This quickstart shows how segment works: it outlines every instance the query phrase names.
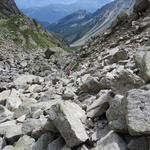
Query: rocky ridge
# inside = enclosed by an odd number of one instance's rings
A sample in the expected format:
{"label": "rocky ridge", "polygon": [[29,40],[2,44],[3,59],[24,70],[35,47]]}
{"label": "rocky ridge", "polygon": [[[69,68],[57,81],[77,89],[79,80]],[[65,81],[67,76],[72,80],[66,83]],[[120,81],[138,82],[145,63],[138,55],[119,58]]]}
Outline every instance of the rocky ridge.
{"label": "rocky ridge", "polygon": [[[150,84],[149,86],[150,76],[149,51],[150,15],[150,7],[141,11],[138,18],[129,18],[127,22],[126,19],[110,32],[105,33],[103,37],[96,37],[90,41],[76,54],[69,54],[58,48],[51,48],[44,51],[37,51],[30,53],[24,53],[22,60],[13,58],[7,59],[4,57],[0,58],[0,80],[1,78],[0,87],[0,149],[5,150],[149,150],[150,146],[150,114],[149,110],[150,96]],[[72,72],[68,73],[70,67]]]}

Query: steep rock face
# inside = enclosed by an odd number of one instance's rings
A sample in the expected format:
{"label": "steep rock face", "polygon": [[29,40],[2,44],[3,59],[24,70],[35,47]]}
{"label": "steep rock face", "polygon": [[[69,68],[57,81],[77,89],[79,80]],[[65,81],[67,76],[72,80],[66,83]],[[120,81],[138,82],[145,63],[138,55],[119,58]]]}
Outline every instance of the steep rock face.
{"label": "steep rock face", "polygon": [[140,12],[147,8],[149,6],[148,2],[149,4],[149,0],[135,0],[134,11],[136,12]]}
{"label": "steep rock face", "polygon": [[14,0],[1,0],[0,3],[0,10],[4,15],[8,16],[12,16],[18,14],[20,14],[20,12],[15,3]]}

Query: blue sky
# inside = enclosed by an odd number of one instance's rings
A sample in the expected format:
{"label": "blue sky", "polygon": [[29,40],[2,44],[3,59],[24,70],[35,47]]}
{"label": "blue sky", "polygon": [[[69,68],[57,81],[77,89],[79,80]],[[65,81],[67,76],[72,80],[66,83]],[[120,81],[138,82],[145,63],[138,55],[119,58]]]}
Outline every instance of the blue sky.
{"label": "blue sky", "polygon": [[33,6],[36,7],[45,6],[51,4],[68,4],[76,2],[78,0],[15,0],[18,6],[22,8],[33,7]]}
{"label": "blue sky", "polygon": [[[51,4],[68,4],[83,1],[81,0],[15,0],[17,4],[20,8],[24,8],[37,7],[45,6]],[[105,0],[86,0],[89,2],[91,1],[91,3],[94,1],[98,1],[100,3],[102,3],[100,2]],[[109,0],[111,1],[113,0]]]}

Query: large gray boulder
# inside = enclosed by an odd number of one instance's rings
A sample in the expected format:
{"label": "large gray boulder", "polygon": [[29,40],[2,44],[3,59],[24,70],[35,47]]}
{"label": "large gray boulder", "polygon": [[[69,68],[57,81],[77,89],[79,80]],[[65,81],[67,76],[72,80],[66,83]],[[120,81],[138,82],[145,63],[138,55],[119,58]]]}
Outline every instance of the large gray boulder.
{"label": "large gray boulder", "polygon": [[102,89],[111,89],[118,94],[124,94],[129,90],[141,87],[145,83],[143,79],[142,79],[131,71],[130,69],[125,69],[121,67],[122,68],[115,69],[111,72],[108,72],[105,76],[100,79],[100,84]]}
{"label": "large gray boulder", "polygon": [[97,147],[93,149],[96,150],[127,150],[127,147],[125,143],[120,136],[115,133],[112,131],[110,131],[106,136],[99,141]]}
{"label": "large gray boulder", "polygon": [[80,107],[73,103],[69,102],[65,102],[63,103],[59,103],[55,105],[52,106],[48,113],[50,118],[53,122],[56,127],[59,131],[61,135],[65,140],[68,146],[73,147],[80,144],[84,142],[88,139],[88,136],[85,130],[84,126],[81,121],[82,118],[84,117],[85,113]]}
{"label": "large gray boulder", "polygon": [[149,125],[150,119],[150,91],[148,91],[140,89],[135,89],[128,92],[125,98],[125,104],[126,112],[125,117],[126,115],[126,120],[128,128],[130,135],[134,136],[145,135],[149,135],[150,133],[150,123]]}

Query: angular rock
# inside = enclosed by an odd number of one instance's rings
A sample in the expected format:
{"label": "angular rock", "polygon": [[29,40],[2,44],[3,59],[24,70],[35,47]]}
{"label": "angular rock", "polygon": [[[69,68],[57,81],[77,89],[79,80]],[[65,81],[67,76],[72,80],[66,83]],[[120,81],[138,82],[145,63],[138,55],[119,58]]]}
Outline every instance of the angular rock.
{"label": "angular rock", "polygon": [[17,107],[19,108],[14,111],[14,117],[15,119],[19,118],[24,115],[28,117],[32,116],[31,115],[31,110],[29,106],[20,105],[21,106]]}
{"label": "angular rock", "polygon": [[84,145],[83,145],[78,148],[76,149],[79,150],[88,150],[88,148]]}
{"label": "angular rock", "polygon": [[55,105],[53,105],[49,111],[49,116],[50,118],[53,122],[56,127],[59,131],[62,136],[65,140],[68,146],[73,147],[80,144],[84,142],[88,139],[88,135],[87,135],[84,127],[80,119],[83,117],[84,110],[83,112],[80,107],[77,107],[77,105],[69,102],[65,102],[63,103],[59,103]]}
{"label": "angular rock", "polygon": [[8,91],[4,91],[0,93],[0,104],[5,105],[8,98],[11,92],[11,90],[6,90]]}
{"label": "angular rock", "polygon": [[31,113],[29,105],[28,107],[23,105],[20,105],[17,110],[16,108],[13,112],[13,118],[16,119],[17,119],[23,116],[24,114],[26,118],[31,117]]}
{"label": "angular rock", "polygon": [[12,90],[7,100],[6,106],[8,109],[13,111],[19,107],[22,103],[21,99],[19,98],[18,93],[15,89],[12,89]]}
{"label": "angular rock", "polygon": [[17,122],[22,123],[25,121],[26,117],[25,115],[22,116],[17,119]]}
{"label": "angular rock", "polygon": [[11,112],[3,106],[1,104],[0,106],[0,123],[2,123],[6,121],[11,120],[13,117],[13,113]]}
{"label": "angular rock", "polygon": [[51,108],[51,106],[57,103],[59,101],[55,100],[51,100],[49,101],[41,102],[32,104],[30,105],[32,113],[33,113],[40,109],[45,111]]}
{"label": "angular rock", "polygon": [[131,71],[132,70],[122,68],[121,69],[113,70],[113,71],[109,73],[109,71],[103,78],[102,77],[100,81],[101,89],[111,89],[118,94],[124,94],[129,90],[141,87],[145,83],[143,79],[142,79]]}
{"label": "angular rock", "polygon": [[48,146],[48,144],[52,142],[53,141],[55,137],[54,134],[50,133],[46,133],[42,135],[37,141],[34,145],[32,149],[35,150],[47,150]]}
{"label": "angular rock", "polygon": [[65,144],[65,141],[60,137],[58,138],[49,144],[47,150],[61,150],[61,147],[62,149]]}
{"label": "angular rock", "polygon": [[73,100],[75,95],[73,91],[71,89],[67,88],[67,90],[66,88],[62,95],[62,98],[65,100]]}
{"label": "angular rock", "polygon": [[100,140],[101,139],[110,132],[110,128],[108,126],[108,122],[105,120],[101,120],[96,122],[96,126],[94,128],[94,132],[91,137],[92,142],[96,142]]}
{"label": "angular rock", "polygon": [[6,138],[8,140],[12,142],[13,142],[17,139],[22,135],[22,124],[17,124],[16,121],[12,120],[13,121],[8,121],[0,124],[0,135],[4,135]]}
{"label": "angular rock", "polygon": [[134,11],[139,13],[140,12],[144,10],[146,10],[146,9],[149,5],[149,1],[147,0],[136,0],[135,3],[134,7]]}
{"label": "angular rock", "polygon": [[148,137],[138,137],[136,138],[132,138],[128,144],[128,146],[129,150],[149,150],[150,146],[150,138]]}
{"label": "angular rock", "polygon": [[136,61],[137,65],[141,68],[140,69],[142,76],[146,82],[150,81],[150,64],[149,60],[150,56],[150,51],[138,51],[136,55],[135,56]]}
{"label": "angular rock", "polygon": [[26,134],[32,134],[32,136],[38,137],[42,134],[47,131],[57,132],[57,131],[52,122],[46,118],[44,117],[40,117],[42,118],[36,119],[31,118],[24,121],[22,128],[23,133]]}
{"label": "angular rock", "polygon": [[115,130],[117,132],[121,132],[125,133],[129,131],[128,130],[126,122],[125,113],[125,109],[122,107],[124,106],[123,103],[123,99],[124,97],[120,95],[116,95],[112,101],[110,102],[110,106],[106,113],[106,116],[109,123],[109,127],[113,130]]}
{"label": "angular rock", "polygon": [[10,145],[9,145],[5,147],[4,146],[3,150],[14,150],[14,147]]}
{"label": "angular rock", "polygon": [[67,146],[63,146],[65,147],[61,148],[61,150],[70,150],[72,149]]}
{"label": "angular rock", "polygon": [[29,84],[34,84],[32,83],[36,84],[40,84],[45,81],[44,80],[42,77],[40,77],[32,75],[20,75],[19,77],[18,75],[18,79],[17,77],[15,81],[14,79],[14,83],[16,86],[23,87],[28,84],[31,83]]}
{"label": "angular rock", "polygon": [[31,149],[34,144],[35,140],[32,138],[26,135],[25,135],[19,139],[15,145],[14,150],[27,150]]}
{"label": "angular rock", "polygon": [[135,59],[136,65],[140,68],[140,72],[142,76],[146,82],[150,81],[150,65],[149,61],[150,51],[150,47],[148,46],[145,47],[145,46],[141,47],[137,50],[137,51],[134,57]]}
{"label": "angular rock", "polygon": [[147,91],[139,89],[135,89],[128,92],[125,98],[125,104],[126,112],[125,117],[126,115],[126,120],[128,127],[128,128],[130,135],[134,136],[145,135],[150,134],[150,100],[150,91]]}
{"label": "angular rock", "polygon": [[85,82],[81,85],[80,90],[81,91],[87,93],[98,93],[99,92],[101,88],[99,83],[97,79],[97,78],[92,77],[88,77]]}
{"label": "angular rock", "polygon": [[52,50],[48,48],[45,52],[45,57],[46,59],[50,59],[51,56],[55,54],[56,53]]}
{"label": "angular rock", "polygon": [[32,116],[35,120],[36,119],[40,118],[41,115],[43,115],[43,110],[39,109],[33,113]]}
{"label": "angular rock", "polygon": [[122,48],[118,47],[114,48],[109,50],[109,58],[110,56],[109,61],[112,65],[112,63],[117,63],[121,60],[127,60],[128,59],[128,55],[127,51]]}
{"label": "angular rock", "polygon": [[97,99],[88,107],[87,112],[87,116],[91,118],[98,117],[102,115],[106,112],[109,107],[109,100],[110,102],[112,98],[113,100],[114,96],[115,96],[113,92],[109,91],[101,91],[101,94],[99,98]]}
{"label": "angular rock", "polygon": [[2,150],[6,145],[6,143],[4,139],[0,137],[0,150]]}
{"label": "angular rock", "polygon": [[127,150],[127,147],[125,143],[117,134],[112,131],[110,131],[106,136],[99,141],[97,147],[93,149],[96,150]]}

